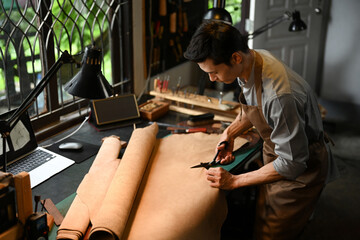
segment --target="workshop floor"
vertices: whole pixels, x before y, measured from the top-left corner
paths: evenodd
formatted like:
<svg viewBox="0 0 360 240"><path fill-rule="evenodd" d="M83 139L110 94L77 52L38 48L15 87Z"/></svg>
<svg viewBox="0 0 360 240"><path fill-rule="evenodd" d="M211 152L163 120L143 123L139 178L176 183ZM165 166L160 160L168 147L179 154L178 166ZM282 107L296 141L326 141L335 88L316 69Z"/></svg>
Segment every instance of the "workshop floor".
<svg viewBox="0 0 360 240"><path fill-rule="evenodd" d="M335 158L340 172L340 177L327 185L322 194L313 219L310 221L303 234L300 240L313 240L322 239L333 240L338 239L347 240L360 239L360 209L358 205L360 201L360 124L356 123L343 123L325 125L329 134L336 144L332 149Z"/></svg>
<svg viewBox="0 0 360 240"><path fill-rule="evenodd" d="M360 199L360 121L355 121L356 117L351 121L331 117L330 121L325 121L324 128L335 142L335 146L331 148L339 169L340 177L327 185L322 194L313 217L309 222L299 240L339 240L337 239L347 240L360 239L360 207L358 206ZM237 220L238 224L230 223L231 219L228 219L226 232L232 232L232 234L223 234L223 240L244 239L252 239L247 230L251 228L243 219ZM244 208L234 207L233 211L238 213L246 213ZM360 112L353 112L354 117ZM327 109L331 115L332 109ZM331 108L331 106L326 107Z"/></svg>

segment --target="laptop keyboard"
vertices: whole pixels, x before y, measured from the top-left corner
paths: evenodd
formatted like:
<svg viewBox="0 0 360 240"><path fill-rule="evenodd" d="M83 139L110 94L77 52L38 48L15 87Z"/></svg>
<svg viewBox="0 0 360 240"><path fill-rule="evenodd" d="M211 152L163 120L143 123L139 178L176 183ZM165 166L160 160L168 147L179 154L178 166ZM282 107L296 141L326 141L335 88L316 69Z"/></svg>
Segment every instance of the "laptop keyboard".
<svg viewBox="0 0 360 240"><path fill-rule="evenodd" d="M40 149L37 149L37 150L33 152L25 157L9 165L7 171L15 175L23 171L28 172L29 172L37 167L54 158L56 156L52 154L44 151Z"/></svg>

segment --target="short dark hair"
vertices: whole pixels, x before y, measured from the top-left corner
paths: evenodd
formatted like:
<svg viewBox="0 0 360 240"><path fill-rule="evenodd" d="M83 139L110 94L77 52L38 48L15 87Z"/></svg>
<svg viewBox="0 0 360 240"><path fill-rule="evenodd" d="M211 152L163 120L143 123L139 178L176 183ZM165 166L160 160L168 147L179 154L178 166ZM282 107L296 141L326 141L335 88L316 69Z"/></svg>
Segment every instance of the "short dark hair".
<svg viewBox="0 0 360 240"><path fill-rule="evenodd" d="M184 54L184 57L189 60L197 63L205 61L208 58L212 59L215 65L223 63L230 65L231 56L234 52L241 51L245 53L249 53L249 48L247 42L247 38L241 35L241 33L235 28L228 24L218 21L206 21L200 25L192 37L188 47Z"/></svg>

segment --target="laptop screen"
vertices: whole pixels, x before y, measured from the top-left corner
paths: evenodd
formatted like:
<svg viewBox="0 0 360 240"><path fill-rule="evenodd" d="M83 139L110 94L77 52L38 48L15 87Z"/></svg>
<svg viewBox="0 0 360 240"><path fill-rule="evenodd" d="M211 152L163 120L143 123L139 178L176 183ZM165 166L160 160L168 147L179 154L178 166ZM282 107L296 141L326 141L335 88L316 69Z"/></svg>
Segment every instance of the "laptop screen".
<svg viewBox="0 0 360 240"><path fill-rule="evenodd" d="M35 136L28 113L26 111L21 115L20 119L13 128L10 133L10 135L7 139L6 149L7 155L7 165L8 165L20 157L27 154L36 149L38 145ZM3 138L0 138L0 169L3 169L4 164L3 143ZM11 115L16 109L11 111L0 115L0 120L5 120L9 119Z"/></svg>

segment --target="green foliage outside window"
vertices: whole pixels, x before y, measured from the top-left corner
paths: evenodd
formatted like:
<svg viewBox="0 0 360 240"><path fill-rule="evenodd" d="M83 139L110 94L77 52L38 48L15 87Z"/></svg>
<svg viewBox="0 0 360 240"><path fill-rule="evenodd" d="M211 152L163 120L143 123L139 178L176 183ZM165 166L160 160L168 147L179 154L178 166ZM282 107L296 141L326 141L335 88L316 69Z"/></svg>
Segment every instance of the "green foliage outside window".
<svg viewBox="0 0 360 240"><path fill-rule="evenodd" d="M79 53L86 46L91 45L94 41L97 47L103 46L104 57L103 66L106 65L103 69L103 73L108 80L111 78L111 67L108 34L109 22L105 10L101 9L101 5L96 5L96 1L68 1L52 0L51 9L54 33L55 33L54 39L56 59L59 58L58 48L62 51L68 50L71 55ZM22 45L22 54L29 59L32 56L40 56L39 37L37 32L38 25L36 13L31 6L30 3L26 9L17 5L15 0L12 9L7 0L2 3L4 8L0 8L0 27L7 20L6 14L10 16L11 21L17 25L16 36L17 40L9 40L8 35L12 30L13 24L6 24L9 28L8 33L1 31L0 45L3 55L0 54L0 96L4 95L5 91L5 73L2 67L4 59L14 62L13 69L15 86L19 87L19 79L17 71L18 68L16 60L19 57L20 47L15 45ZM42 68L40 60L26 61L26 70L29 75L38 77L38 73L40 73ZM26 34L25 39L17 34ZM12 38L16 38L13 33ZM28 20L19 20L24 18ZM6 15L3 10L5 8Z"/></svg>
<svg viewBox="0 0 360 240"><path fill-rule="evenodd" d="M225 4L225 8L230 14L232 18L233 24L234 25L239 22L240 22L241 18L241 6L242 0L226 0ZM213 6L213 0L209 0L208 3L209 8L212 8Z"/></svg>

